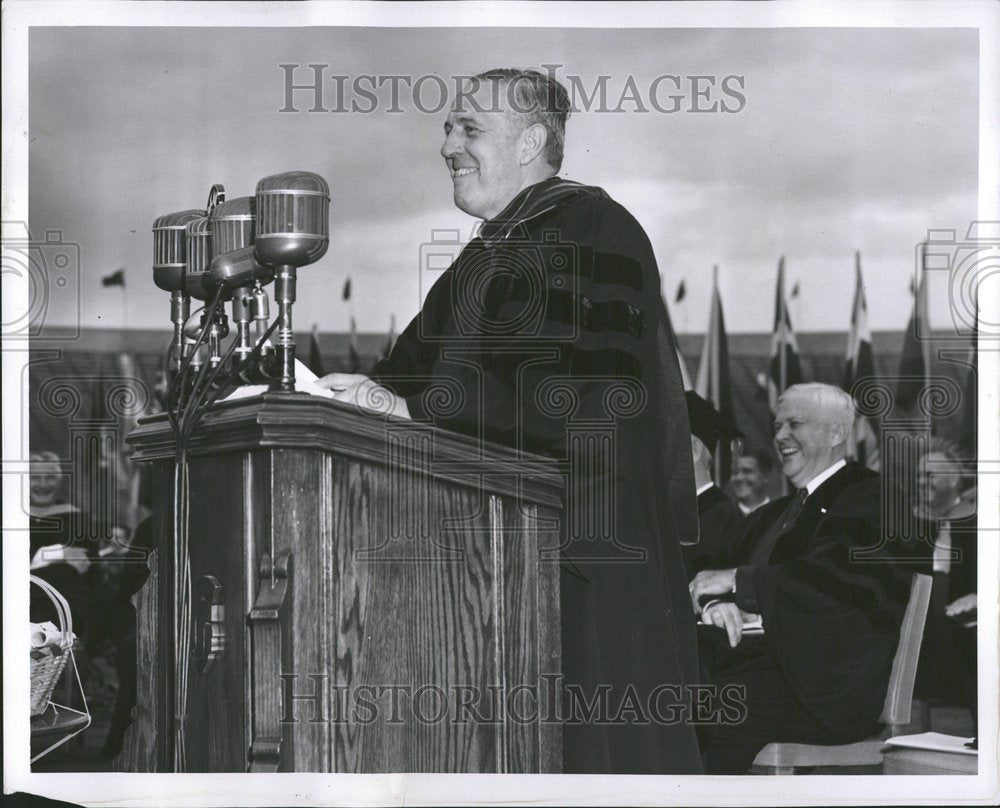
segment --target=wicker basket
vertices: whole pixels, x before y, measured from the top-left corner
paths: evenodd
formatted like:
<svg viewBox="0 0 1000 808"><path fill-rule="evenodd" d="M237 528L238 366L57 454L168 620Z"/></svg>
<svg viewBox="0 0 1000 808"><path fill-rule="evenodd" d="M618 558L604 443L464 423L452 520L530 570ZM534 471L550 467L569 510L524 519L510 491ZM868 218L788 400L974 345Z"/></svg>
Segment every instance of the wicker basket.
<svg viewBox="0 0 1000 808"><path fill-rule="evenodd" d="M48 706L52 692L72 655L75 638L72 632L72 617L67 601L50 583L36 576L30 576L30 582L42 589L54 605L57 612L61 634L59 645L54 648L52 654L32 655L30 663L30 715L35 716L44 712Z"/></svg>

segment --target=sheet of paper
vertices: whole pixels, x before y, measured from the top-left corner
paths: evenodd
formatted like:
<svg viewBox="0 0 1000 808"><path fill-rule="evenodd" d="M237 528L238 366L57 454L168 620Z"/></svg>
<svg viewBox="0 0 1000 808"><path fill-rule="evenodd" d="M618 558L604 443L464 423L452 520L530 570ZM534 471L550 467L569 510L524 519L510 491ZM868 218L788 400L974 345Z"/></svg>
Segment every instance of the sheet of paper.
<svg viewBox="0 0 1000 808"><path fill-rule="evenodd" d="M964 745L971 741L971 738L948 735L936 732L925 732L917 734L898 736L886 739L885 743L892 746L911 748L970 755L978 755L978 750L969 748Z"/></svg>

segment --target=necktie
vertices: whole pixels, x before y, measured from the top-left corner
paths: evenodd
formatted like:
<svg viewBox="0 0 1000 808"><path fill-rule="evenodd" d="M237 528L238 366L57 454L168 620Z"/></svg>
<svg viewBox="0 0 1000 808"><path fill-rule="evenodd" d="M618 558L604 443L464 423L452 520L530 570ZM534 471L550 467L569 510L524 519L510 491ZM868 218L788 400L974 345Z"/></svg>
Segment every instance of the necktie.
<svg viewBox="0 0 1000 808"><path fill-rule="evenodd" d="M803 488L797 492L781 515L762 536L751 553L748 563L752 565L760 565L769 563L772 552L778 540L787 529L792 526L802 510L808 494L807 489Z"/></svg>
<svg viewBox="0 0 1000 808"><path fill-rule="evenodd" d="M803 509L808 493L806 487L798 490L786 511L782 523L781 531L785 531L794 523Z"/></svg>

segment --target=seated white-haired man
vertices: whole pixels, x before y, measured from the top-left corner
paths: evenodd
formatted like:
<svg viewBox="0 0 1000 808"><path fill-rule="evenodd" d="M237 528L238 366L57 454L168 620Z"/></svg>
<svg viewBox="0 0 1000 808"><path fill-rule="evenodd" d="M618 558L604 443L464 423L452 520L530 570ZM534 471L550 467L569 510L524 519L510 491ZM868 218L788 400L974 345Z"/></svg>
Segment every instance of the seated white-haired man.
<svg viewBox="0 0 1000 808"><path fill-rule="evenodd" d="M909 590L910 572L893 562L882 534L881 476L845 459L855 413L851 396L834 386L812 383L791 386L779 400L774 426L774 443L784 473L796 491L752 512L723 569L701 571L690 584L692 605L704 622L725 629L729 643L703 642L704 660L714 684L745 687L745 720L708 727L703 737L707 773L744 774L760 749L769 742L840 744L865 739L877 729ZM743 638L742 624L760 614L764 630L763 637Z"/></svg>

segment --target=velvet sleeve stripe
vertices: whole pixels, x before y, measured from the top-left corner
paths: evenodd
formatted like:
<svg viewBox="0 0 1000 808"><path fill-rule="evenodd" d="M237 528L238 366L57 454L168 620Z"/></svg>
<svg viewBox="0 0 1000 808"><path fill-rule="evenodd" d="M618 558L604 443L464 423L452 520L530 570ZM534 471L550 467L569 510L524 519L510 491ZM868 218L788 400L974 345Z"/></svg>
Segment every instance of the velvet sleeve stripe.
<svg viewBox="0 0 1000 808"><path fill-rule="evenodd" d="M609 344L609 340L602 338L592 340L592 346L588 347L590 340L579 340L571 347L564 346L557 361L531 365L527 372L529 377L546 378L561 375L572 377L617 377L642 381L644 376L642 363L633 351L622 349ZM492 356L492 366L512 378L518 375L524 360L523 354L498 352Z"/></svg>
<svg viewBox="0 0 1000 808"><path fill-rule="evenodd" d="M643 289L643 277L642 266L637 259L619 254L598 252L589 247L582 247L577 250L578 264L577 276L581 279L585 279L595 284L610 284L626 286L639 292Z"/></svg>
<svg viewBox="0 0 1000 808"><path fill-rule="evenodd" d="M518 330L525 336L556 334L572 336L575 332L587 332L594 334L617 332L638 340L646 333L647 325L645 316L639 308L621 300L595 301L582 295L551 289L547 294L544 304L535 311L533 302L527 299L512 299L500 306L495 316L495 322L502 325L519 326Z"/></svg>

